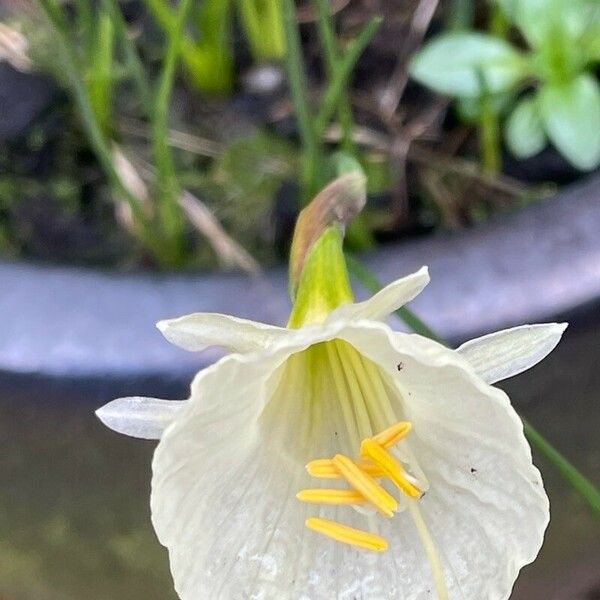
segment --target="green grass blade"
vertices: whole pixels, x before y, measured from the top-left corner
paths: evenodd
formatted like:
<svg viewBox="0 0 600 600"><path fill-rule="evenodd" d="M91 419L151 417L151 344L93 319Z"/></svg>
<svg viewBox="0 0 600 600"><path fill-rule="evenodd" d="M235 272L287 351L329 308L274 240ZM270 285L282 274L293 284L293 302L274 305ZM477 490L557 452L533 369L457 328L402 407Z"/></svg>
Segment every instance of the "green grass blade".
<svg viewBox="0 0 600 600"><path fill-rule="evenodd" d="M593 510L600 514L600 490L588 479L524 418L522 418L525 433L530 441L549 461L578 492L588 503Z"/></svg>
<svg viewBox="0 0 600 600"><path fill-rule="evenodd" d="M167 30L168 43L162 69L157 87L152 114L152 139L155 164L157 172L156 185L156 194L158 201L158 224L163 233L167 260L172 263L179 263L183 258L183 229L184 225L183 216L178 203L180 192L176 174L172 151L168 143L168 116L183 29L192 4L192 0L182 0L178 8L173 26Z"/></svg>
<svg viewBox="0 0 600 600"><path fill-rule="evenodd" d="M85 83L79 69L74 46L68 34L68 26L63 14L56 4L51 0L38 0L39 5L56 31L62 65L82 122L83 128L91 148L94 152L100 165L114 190L127 201L131 209L138 228L138 233L148 248L153 248L153 236L149 235L146 223L137 200L126 187L121 180L115 168L109 143L104 136L102 129L96 118Z"/></svg>

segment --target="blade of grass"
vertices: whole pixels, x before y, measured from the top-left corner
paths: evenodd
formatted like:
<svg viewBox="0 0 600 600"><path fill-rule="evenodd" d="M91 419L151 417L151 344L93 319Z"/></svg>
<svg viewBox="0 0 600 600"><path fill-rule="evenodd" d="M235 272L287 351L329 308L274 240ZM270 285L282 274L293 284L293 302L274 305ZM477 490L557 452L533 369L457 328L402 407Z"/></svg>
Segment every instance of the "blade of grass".
<svg viewBox="0 0 600 600"><path fill-rule="evenodd" d="M318 177L318 168L321 152L320 139L314 126L307 96L308 83L303 58L294 0L282 0L282 14L286 45L285 61L289 87L303 149L301 181L303 190L303 197L306 202L314 196L319 186Z"/></svg>
<svg viewBox="0 0 600 600"><path fill-rule="evenodd" d="M113 52L114 48L114 28L112 16L102 8L98 10L93 36L93 41L87 64L87 71L86 76L89 98L97 120L103 132L108 132L111 122L112 105L114 86Z"/></svg>
<svg viewBox="0 0 600 600"><path fill-rule="evenodd" d="M318 18L317 22L320 41L324 54L327 73L330 80L332 79L338 67L340 58L331 21L329 2L326 0L313 0L316 10ZM344 151L355 157L358 157L352 136L353 128L353 119L351 106L347 94L347 89L344 89L340 97L337 110L342 133L342 141L341 145Z"/></svg>
<svg viewBox="0 0 600 600"><path fill-rule="evenodd" d="M316 117L314 128L318 135L322 135L329 121L333 115L346 88L353 69L358 59L373 37L382 21L382 17L372 16L365 24L356 38L350 43L344 55L337 65L334 75L326 90L322 100L321 105Z"/></svg>
<svg viewBox="0 0 600 600"><path fill-rule="evenodd" d="M600 490L572 464L525 419L521 417L526 435L532 445L539 449L550 462L562 475L566 480L582 497L596 513L600 514ZM350 273L369 290L375 293L382 289L382 285L375 275L359 260L350 255L346 254L347 263ZM409 309L403 307L395 312L413 331L448 346L450 344L430 328Z"/></svg>
<svg viewBox="0 0 600 600"><path fill-rule="evenodd" d="M525 433L530 441L549 461L578 492L588 503L594 511L600 514L600 490L588 479L524 418L522 418Z"/></svg>
<svg viewBox="0 0 600 600"><path fill-rule="evenodd" d="M183 33L183 29L192 4L192 0L182 0L177 9L176 18L172 28L167 31L167 48L154 100L154 104L152 112L152 138L153 150L157 173L156 184L156 191L158 202L159 225L163 232L164 236L163 242L168 245L169 262L179 263L183 258L184 250L183 242L184 221L178 202L180 191L177 179L172 152L168 142L168 115L177 64L180 51L180 41Z"/></svg>
<svg viewBox="0 0 600 600"><path fill-rule="evenodd" d="M144 112L149 110L151 102L151 91L143 64L139 56L137 49L128 29L120 7L117 0L103 0L103 5L105 9L111 17L116 30L117 37L121 41L125 57L125 61L136 88L140 106Z"/></svg>
<svg viewBox="0 0 600 600"><path fill-rule="evenodd" d="M50 0L38 0L39 4L56 32L63 65L68 83L71 89L82 123L84 131L101 167L106 175L112 188L118 192L128 203L138 227L138 234L148 248L156 250L156 245L153 237L150 233L138 202L121 180L115 168L110 147L97 120L82 76L79 70L73 43L68 36L68 26L60 9Z"/></svg>

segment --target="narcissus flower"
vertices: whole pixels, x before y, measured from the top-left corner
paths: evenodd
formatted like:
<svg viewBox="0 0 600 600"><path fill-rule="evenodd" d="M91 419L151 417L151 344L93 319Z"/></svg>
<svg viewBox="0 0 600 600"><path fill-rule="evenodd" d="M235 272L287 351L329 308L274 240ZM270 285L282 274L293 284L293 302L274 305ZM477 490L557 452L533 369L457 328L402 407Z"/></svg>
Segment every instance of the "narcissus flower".
<svg viewBox="0 0 600 600"><path fill-rule="evenodd" d="M114 430L137 437L160 439L154 455L151 501L152 519L159 539L168 549L176 589L182 599L415 599L438 598L497 600L508 597L520 568L537 557L549 517L548 501L518 417L504 392L490 385L533 366L556 347L565 325L549 324L518 327L475 339L454 350L419 335L393 331L383 320L422 290L429 280L426 268L391 284L365 302L353 303L343 261L338 228L331 227L312 245L304 265L289 326L282 328L219 314L197 313L157 324L168 340L192 352L216 345L230 349L229 354L194 377L189 400L176 402L145 398L121 398L97 411L101 420Z"/></svg>

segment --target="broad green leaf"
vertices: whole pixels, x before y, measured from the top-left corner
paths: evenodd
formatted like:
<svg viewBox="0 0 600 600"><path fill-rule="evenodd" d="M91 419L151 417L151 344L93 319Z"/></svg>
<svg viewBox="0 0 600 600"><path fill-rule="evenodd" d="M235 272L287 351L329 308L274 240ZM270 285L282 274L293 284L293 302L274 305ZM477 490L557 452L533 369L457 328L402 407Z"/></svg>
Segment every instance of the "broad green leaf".
<svg viewBox="0 0 600 600"><path fill-rule="evenodd" d="M475 97L484 94L496 94L509 90L525 75L525 60L521 54L505 41L491 36L474 32L457 32L439 36L428 44L414 56L410 64L410 73L413 78L439 92L458 97Z"/></svg>
<svg viewBox="0 0 600 600"><path fill-rule="evenodd" d="M565 84L547 84L540 89L540 97L541 115L547 135L556 147L573 165L582 170L590 170L600 165L600 89L596 80L590 74L584 74Z"/></svg>
<svg viewBox="0 0 600 600"><path fill-rule="evenodd" d="M519 0L494 0L496 4L500 7L506 16L512 21L515 17L519 3Z"/></svg>
<svg viewBox="0 0 600 600"><path fill-rule="evenodd" d="M586 0L517 0L514 4L514 20L528 42L533 47L552 44L563 44L556 39L575 41L582 36L592 20L596 18L597 8L594 3ZM559 47L560 52L577 50L577 48Z"/></svg>
<svg viewBox="0 0 600 600"><path fill-rule="evenodd" d="M519 102L505 123L505 138L508 148L513 155L518 158L528 158L538 153L544 148L547 143L547 139L539 112L539 106L536 100L533 96L527 96Z"/></svg>

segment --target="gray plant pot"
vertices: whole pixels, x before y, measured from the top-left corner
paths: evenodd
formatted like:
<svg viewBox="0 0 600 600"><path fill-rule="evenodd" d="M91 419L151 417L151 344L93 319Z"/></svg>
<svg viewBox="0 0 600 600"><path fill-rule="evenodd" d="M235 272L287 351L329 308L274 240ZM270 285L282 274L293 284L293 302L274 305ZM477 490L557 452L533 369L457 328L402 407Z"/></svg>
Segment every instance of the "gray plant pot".
<svg viewBox="0 0 600 600"><path fill-rule="evenodd" d="M200 355L187 353L168 344L154 326L157 320L196 311L216 311L283 325L289 310L285 268L275 268L256 280L240 274L165 274L146 272L122 273L4 261L0 266L0 312L3 324L0 336L0 371L57 377L118 379L148 377L187 378L191 372L214 360L219 353L213 349ZM363 257L384 283L428 264L432 282L410 306L437 331L454 342L506 326L549 319L600 299L600 177L596 176L515 213L502 215L485 224L465 231L440 234L382 249ZM367 295L358 288L358 296Z"/></svg>

